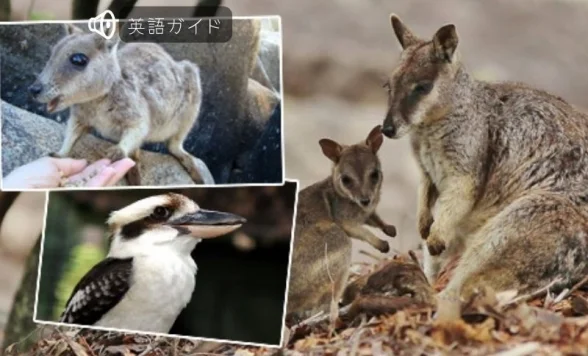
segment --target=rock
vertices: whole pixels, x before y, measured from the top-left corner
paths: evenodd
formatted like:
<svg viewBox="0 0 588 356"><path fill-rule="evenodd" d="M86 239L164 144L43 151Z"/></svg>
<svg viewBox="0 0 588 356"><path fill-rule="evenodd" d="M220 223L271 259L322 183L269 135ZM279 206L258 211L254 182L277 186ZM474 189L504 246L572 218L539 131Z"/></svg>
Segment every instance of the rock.
<svg viewBox="0 0 588 356"><path fill-rule="evenodd" d="M220 183L227 183L231 178L232 168L236 159L243 151L243 145L253 147L256 141L243 142L242 132L249 124L246 119L246 112L248 104L247 90L249 77L257 58L257 54L260 26L259 22L254 20L233 20L233 31L231 40L226 43L170 43L161 45L177 60L187 59L198 64L201 70L201 75L204 98L198 125L192 131L185 145L186 150L195 154L207 163L216 181Z"/></svg>
<svg viewBox="0 0 588 356"><path fill-rule="evenodd" d="M2 168L4 177L14 169L31 161L45 156L49 153L57 151L61 145L65 129L65 125L56 122L18 108L2 101ZM189 175L173 156L143 150L140 162L143 181L142 185L149 186L182 185L194 184ZM75 158L84 158L92 162L104 157L105 152L113 144L89 134L81 138L75 145L71 156ZM214 180L204 162L200 161L199 166L201 174L206 184L214 184ZM124 178L118 185L126 185Z"/></svg>
<svg viewBox="0 0 588 356"><path fill-rule="evenodd" d="M257 122L266 122L272 109L268 110L268 117L258 117L261 111L250 105L251 101L249 94L260 95L260 90L250 90L249 76L258 57L258 42L260 38L260 25L258 20L237 19L233 21L233 32L231 40L226 43L167 43L161 45L177 60L187 59L199 64L203 90L203 103L198 121L184 144L185 149L205 162L217 183L258 183L249 181L241 181L236 177L231 177L235 163L244 153L254 147L259 137L251 134L244 134ZM41 71L50 55L50 48L65 34L60 24L36 24L13 26L0 26L0 46L2 78L2 99L13 105L63 123L68 115L67 110L51 116L47 114L44 107L30 99L25 89L35 80L35 75ZM143 149L156 152L166 152L164 144L145 144ZM40 157L31 140L27 149L24 143L19 147L30 151L31 157ZM276 176L271 170L281 170L281 161L279 167L266 167L264 171L269 176ZM275 98L275 93L265 92L267 102L272 102ZM26 49L22 49L19 41L26 40ZM14 156L15 152L6 152ZM263 181L270 180L264 176ZM251 109L257 112L247 112ZM265 59L269 63L273 60Z"/></svg>
<svg viewBox="0 0 588 356"><path fill-rule="evenodd" d="M278 104L266 125L263 133L257 142L251 153L247 156L244 170L242 174L244 177L241 179L265 183L269 183L281 181L284 179L282 172L282 159L281 138L282 134L281 121L281 105ZM269 171L267 167L273 167ZM276 170L274 167L280 167Z"/></svg>
<svg viewBox="0 0 588 356"><path fill-rule="evenodd" d="M275 89L279 92L281 92L280 79L280 52L281 40L280 32L270 31L261 31L261 37L259 53L260 58L266 73Z"/></svg>

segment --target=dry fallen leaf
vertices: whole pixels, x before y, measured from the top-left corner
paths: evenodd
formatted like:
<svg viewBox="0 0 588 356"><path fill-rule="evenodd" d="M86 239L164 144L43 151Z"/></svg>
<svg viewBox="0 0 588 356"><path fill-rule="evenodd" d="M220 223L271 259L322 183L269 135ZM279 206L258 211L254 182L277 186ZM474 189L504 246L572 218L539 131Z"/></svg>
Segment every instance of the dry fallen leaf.
<svg viewBox="0 0 588 356"><path fill-rule="evenodd" d="M253 354L251 351L244 349L238 349L234 354L234 356L254 356L254 352Z"/></svg>

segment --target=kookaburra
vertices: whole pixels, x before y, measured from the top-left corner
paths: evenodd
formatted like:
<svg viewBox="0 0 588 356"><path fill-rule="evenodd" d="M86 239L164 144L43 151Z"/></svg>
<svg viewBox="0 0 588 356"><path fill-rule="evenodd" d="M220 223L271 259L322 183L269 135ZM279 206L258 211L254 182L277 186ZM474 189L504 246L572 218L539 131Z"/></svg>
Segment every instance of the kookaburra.
<svg viewBox="0 0 588 356"><path fill-rule="evenodd" d="M76 285L67 303L60 322L141 331L168 333L177 317L190 300L194 289L197 267L190 254L198 243L203 239L224 235L240 227L246 221L242 217L228 213L200 209L196 203L182 195L171 193L145 198L111 214L107 222L112 237L109 252L106 258L91 269Z"/></svg>

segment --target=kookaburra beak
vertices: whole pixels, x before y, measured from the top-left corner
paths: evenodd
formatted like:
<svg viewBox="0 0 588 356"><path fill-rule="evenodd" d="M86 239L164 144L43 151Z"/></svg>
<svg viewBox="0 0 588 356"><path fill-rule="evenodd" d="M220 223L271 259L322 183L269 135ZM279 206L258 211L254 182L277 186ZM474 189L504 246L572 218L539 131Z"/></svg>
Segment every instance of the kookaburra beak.
<svg viewBox="0 0 588 356"><path fill-rule="evenodd" d="M168 222L169 225L185 229L189 231L189 234L197 238L212 238L227 234L235 230L245 223L246 219L240 216L234 214L222 212L201 209L194 213L181 216L174 220Z"/></svg>

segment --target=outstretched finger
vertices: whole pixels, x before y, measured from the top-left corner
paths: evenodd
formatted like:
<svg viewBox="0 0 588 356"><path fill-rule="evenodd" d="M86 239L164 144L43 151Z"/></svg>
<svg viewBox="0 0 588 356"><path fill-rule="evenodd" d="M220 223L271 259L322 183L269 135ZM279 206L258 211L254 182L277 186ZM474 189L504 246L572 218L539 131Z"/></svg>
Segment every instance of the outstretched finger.
<svg viewBox="0 0 588 356"><path fill-rule="evenodd" d="M113 163L109 167L113 169L115 173L110 179L107 184L109 186L113 186L125 176L129 170L135 166L136 162L129 158L125 158Z"/></svg>
<svg viewBox="0 0 588 356"><path fill-rule="evenodd" d="M116 172L112 167L108 166L107 166L94 176L87 182L85 186L88 187L102 187L107 186L114 176L115 176Z"/></svg>
<svg viewBox="0 0 588 356"><path fill-rule="evenodd" d="M74 175L68 177L68 181L77 181L88 180L102 171L106 167L110 165L110 161L106 159L102 159L97 161L86 167L80 172Z"/></svg>
<svg viewBox="0 0 588 356"><path fill-rule="evenodd" d="M72 175L80 172L86 167L88 162L84 159L60 158L50 158L57 168L62 172L64 176L68 177Z"/></svg>

